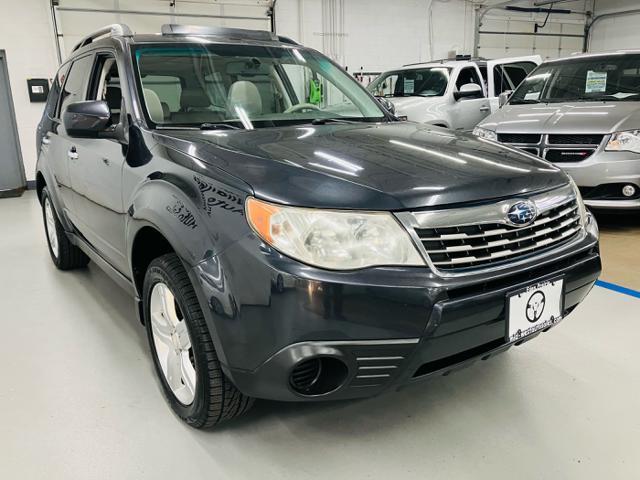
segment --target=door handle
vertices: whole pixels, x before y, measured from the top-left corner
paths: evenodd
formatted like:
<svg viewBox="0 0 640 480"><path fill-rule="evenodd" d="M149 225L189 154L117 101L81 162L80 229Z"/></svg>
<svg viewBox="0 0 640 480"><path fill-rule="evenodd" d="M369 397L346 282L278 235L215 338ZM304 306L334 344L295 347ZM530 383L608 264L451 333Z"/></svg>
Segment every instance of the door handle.
<svg viewBox="0 0 640 480"><path fill-rule="evenodd" d="M69 159L70 159L74 160L79 158L79 156L78 154L75 146L73 146L68 152L67 154Z"/></svg>
<svg viewBox="0 0 640 480"><path fill-rule="evenodd" d="M48 145L49 143L50 145L50 141L49 138L45 137L43 137L42 140L42 144Z"/></svg>
<svg viewBox="0 0 640 480"><path fill-rule="evenodd" d="M488 106L482 106L480 109L481 112L486 112L490 111L490 107Z"/></svg>

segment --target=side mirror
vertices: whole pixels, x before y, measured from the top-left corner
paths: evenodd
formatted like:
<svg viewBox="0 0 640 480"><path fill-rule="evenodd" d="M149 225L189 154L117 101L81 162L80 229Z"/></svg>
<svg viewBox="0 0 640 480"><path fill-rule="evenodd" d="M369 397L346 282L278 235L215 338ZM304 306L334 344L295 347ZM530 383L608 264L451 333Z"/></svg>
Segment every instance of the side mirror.
<svg viewBox="0 0 640 480"><path fill-rule="evenodd" d="M383 97L376 97L376 98L382 106L386 110L393 115L395 115L395 106L392 102L387 99Z"/></svg>
<svg viewBox="0 0 640 480"><path fill-rule="evenodd" d="M462 98L472 98L470 97L476 98L483 97L482 87L480 85L473 83L469 83L461 86L458 92L454 92L454 97L457 101Z"/></svg>
<svg viewBox="0 0 640 480"><path fill-rule="evenodd" d="M82 101L70 104L64 112L62 120L67 134L72 137L95 138L109 138L115 129L110 129L112 122L111 113L107 104L105 101Z"/></svg>
<svg viewBox="0 0 640 480"><path fill-rule="evenodd" d="M498 99L498 104L499 108L501 108L505 105L506 105L510 97L513 92L512 90L507 90L499 94Z"/></svg>

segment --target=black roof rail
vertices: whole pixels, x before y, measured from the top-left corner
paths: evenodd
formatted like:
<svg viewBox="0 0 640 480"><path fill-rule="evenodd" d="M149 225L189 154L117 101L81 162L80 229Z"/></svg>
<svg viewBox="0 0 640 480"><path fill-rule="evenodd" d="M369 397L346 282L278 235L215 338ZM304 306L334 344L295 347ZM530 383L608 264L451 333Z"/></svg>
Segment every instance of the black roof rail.
<svg viewBox="0 0 640 480"><path fill-rule="evenodd" d="M278 41L290 44L297 45L297 43L287 37L278 36L269 31L263 30L254 30L213 26L202 26L171 24L166 24L161 27L161 35L168 36L174 35L177 36L219 36L234 39L266 41Z"/></svg>
<svg viewBox="0 0 640 480"><path fill-rule="evenodd" d="M133 33L129 27L125 24L113 24L103 27L98 30L83 38L72 50L72 52L77 50L85 46L90 44L97 39L104 36L114 36L129 37L133 35Z"/></svg>

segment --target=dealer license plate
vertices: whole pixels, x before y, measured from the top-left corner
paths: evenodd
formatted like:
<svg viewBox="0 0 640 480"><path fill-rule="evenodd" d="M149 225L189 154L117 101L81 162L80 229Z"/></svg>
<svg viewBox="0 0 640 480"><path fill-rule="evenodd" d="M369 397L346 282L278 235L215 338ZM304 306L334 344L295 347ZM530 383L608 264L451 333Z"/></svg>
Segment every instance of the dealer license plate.
<svg viewBox="0 0 640 480"><path fill-rule="evenodd" d="M561 320L563 303L563 278L557 278L531 285L522 290L507 295L507 305L508 309L507 320L507 341L513 342L553 325Z"/></svg>

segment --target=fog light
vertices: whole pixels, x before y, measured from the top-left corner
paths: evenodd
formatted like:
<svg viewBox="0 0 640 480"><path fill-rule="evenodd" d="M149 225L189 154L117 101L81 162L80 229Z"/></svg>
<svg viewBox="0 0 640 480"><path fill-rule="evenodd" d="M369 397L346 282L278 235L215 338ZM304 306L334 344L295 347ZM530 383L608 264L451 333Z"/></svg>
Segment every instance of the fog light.
<svg viewBox="0 0 640 480"><path fill-rule="evenodd" d="M622 194L626 197L631 197L635 195L636 191L636 187L632 185L625 185L622 189Z"/></svg>

